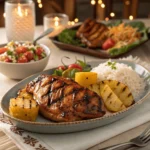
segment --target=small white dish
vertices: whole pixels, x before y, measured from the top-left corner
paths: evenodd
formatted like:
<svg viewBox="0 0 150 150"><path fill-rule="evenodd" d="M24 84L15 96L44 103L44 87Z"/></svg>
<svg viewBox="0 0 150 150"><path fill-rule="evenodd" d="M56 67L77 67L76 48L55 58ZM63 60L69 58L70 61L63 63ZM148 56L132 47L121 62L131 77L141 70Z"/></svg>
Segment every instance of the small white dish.
<svg viewBox="0 0 150 150"><path fill-rule="evenodd" d="M45 52L47 56L44 58L40 60L32 62L24 63L11 63L1 62L0 60L0 73L1 73L9 78L14 79L23 79L33 74L43 71L47 64L50 56L50 52L51 52L49 48L46 46L42 44L38 44L45 50Z"/></svg>

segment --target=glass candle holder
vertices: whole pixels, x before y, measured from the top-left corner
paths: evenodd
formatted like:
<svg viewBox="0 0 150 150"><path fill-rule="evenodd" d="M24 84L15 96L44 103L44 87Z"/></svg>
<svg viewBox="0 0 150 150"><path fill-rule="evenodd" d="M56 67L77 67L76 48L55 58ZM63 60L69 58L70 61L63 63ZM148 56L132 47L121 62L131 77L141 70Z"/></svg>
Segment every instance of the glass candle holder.
<svg viewBox="0 0 150 150"><path fill-rule="evenodd" d="M47 30L49 28L54 28L54 30L52 33L51 32L49 36L51 36L51 37L56 35L66 28L68 24L69 19L67 15L66 14L56 13L51 13L53 14L48 14L44 16L44 21L43 19L44 23L44 30Z"/></svg>
<svg viewBox="0 0 150 150"><path fill-rule="evenodd" d="M31 0L7 0L5 3L5 16L6 14L5 21L6 33L8 41L14 40L15 41L33 41L34 37L35 23L35 6L33 1Z"/></svg>

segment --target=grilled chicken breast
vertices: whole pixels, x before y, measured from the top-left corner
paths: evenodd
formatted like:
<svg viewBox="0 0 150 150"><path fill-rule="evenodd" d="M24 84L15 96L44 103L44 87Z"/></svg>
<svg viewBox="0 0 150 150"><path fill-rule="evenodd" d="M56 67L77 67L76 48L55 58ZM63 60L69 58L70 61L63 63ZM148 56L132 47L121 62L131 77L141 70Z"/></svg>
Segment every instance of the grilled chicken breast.
<svg viewBox="0 0 150 150"><path fill-rule="evenodd" d="M27 92L32 93L37 101L39 105L41 114L45 117L54 121L61 122L67 122L93 118L102 117L105 113L104 106L100 96L99 96L94 92L88 89L81 86L73 80L61 77L49 75L41 75L29 83L26 87Z"/></svg>
<svg viewBox="0 0 150 150"><path fill-rule="evenodd" d="M107 26L101 23L95 22L97 21L90 19L86 19L88 20L85 20L78 30L76 34L77 37L81 39L82 43L86 44L88 47L93 48L101 47L101 46L106 39L107 37L106 38L106 33L108 30Z"/></svg>

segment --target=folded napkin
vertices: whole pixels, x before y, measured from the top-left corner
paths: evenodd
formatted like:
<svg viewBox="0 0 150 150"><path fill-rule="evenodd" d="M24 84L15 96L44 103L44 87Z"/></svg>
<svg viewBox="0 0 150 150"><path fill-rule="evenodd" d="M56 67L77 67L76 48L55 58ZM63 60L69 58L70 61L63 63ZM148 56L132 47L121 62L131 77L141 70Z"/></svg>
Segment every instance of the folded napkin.
<svg viewBox="0 0 150 150"><path fill-rule="evenodd" d="M73 133L65 134L41 134L31 133L18 128L12 125L11 121L9 119L5 118L3 114L1 112L0 115L0 126L3 131L17 144L20 149L25 150L77 150L84 150L90 147L109 139L119 134L129 130L140 125L149 121L150 121L150 101L148 97L142 105L136 110L133 113L126 117L118 121L102 127L86 131ZM139 58L134 58L130 56L128 59L139 63L142 63L143 66L148 67L147 63L141 62ZM10 83L13 84L13 81Z"/></svg>

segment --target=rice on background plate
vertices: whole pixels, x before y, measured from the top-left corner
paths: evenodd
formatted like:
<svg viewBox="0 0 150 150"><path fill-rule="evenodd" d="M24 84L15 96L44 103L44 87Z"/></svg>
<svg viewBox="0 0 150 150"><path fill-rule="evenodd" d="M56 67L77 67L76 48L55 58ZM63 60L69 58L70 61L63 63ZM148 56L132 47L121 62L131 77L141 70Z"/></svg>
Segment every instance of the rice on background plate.
<svg viewBox="0 0 150 150"><path fill-rule="evenodd" d="M98 75L98 82L105 80L115 80L123 83L128 86L135 100L140 99L142 95L146 86L146 84L143 78L142 78L129 66L125 64L121 63L113 62L110 60L108 61L100 64L96 67L91 70L91 72L96 72Z"/></svg>

